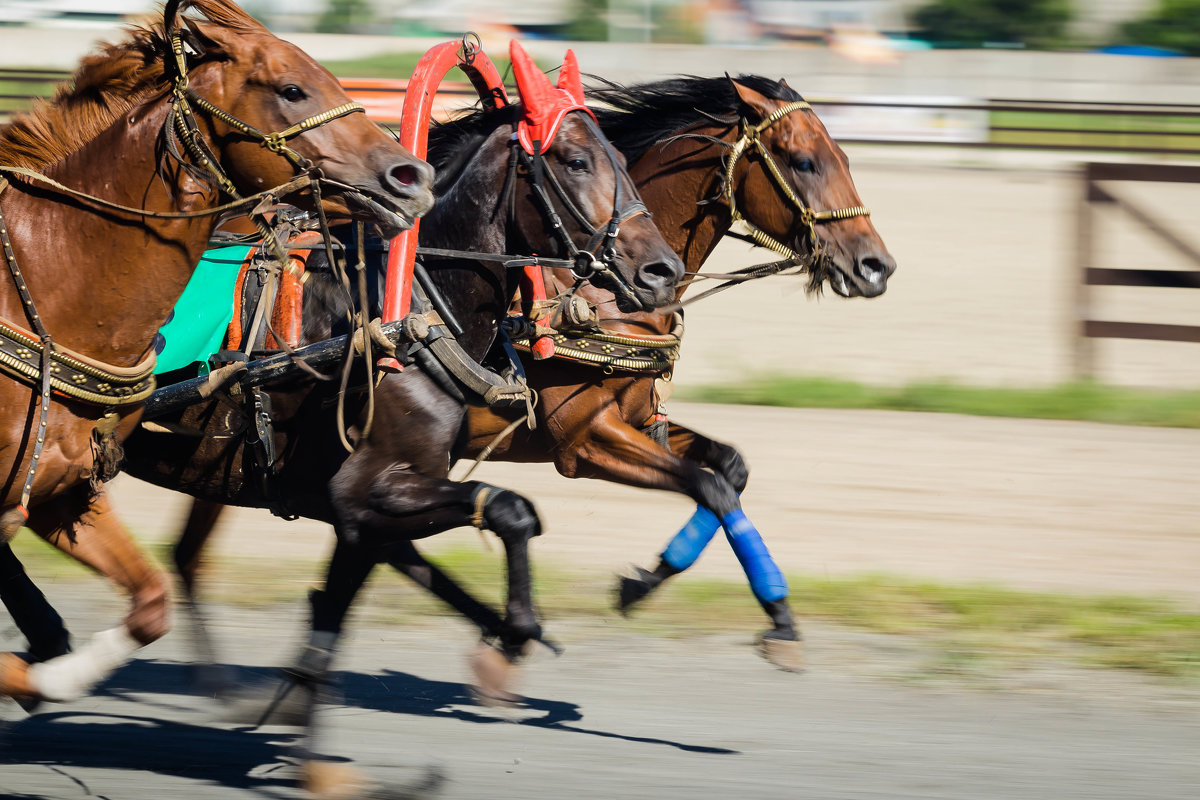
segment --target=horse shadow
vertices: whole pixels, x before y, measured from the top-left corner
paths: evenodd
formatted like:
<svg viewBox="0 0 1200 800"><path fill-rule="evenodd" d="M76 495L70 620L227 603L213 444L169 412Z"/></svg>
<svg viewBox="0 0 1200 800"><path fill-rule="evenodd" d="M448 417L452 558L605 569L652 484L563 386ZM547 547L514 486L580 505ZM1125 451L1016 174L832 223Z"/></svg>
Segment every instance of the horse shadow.
<svg viewBox="0 0 1200 800"><path fill-rule="evenodd" d="M0 773L5 765L39 765L63 774L81 786L89 796L94 793L79 779L62 771L79 767L161 774L207 784L265 793L269 796L286 795L297 777L284 755L295 735L261 731L231 730L146 716L89 711L77 712L68 710L37 714L0 728Z"/></svg>
<svg viewBox="0 0 1200 800"><path fill-rule="evenodd" d="M527 696L518 717L478 706L469 688L462 683L424 678L414 674L389 669L377 675L353 671L338 671L333 674L335 692L326 702L339 703L367 710L429 718L452 719L474 724L519 724L543 728L568 734L617 739L642 744L667 746L687 752L717 755L738 754L736 750L588 728L578 725L584 718L581 707L574 702ZM145 694L159 695L152 702L163 704L161 696L198 695L192 679L193 664L161 660L135 660L113 674L98 691L142 703ZM249 731L261 723L274 724L275 720L265 713L268 706L285 704L289 699L299 700L300 691L289 691L278 668L223 664L222 669L228 674L235 675L243 693L256 696L263 714L240 719Z"/></svg>

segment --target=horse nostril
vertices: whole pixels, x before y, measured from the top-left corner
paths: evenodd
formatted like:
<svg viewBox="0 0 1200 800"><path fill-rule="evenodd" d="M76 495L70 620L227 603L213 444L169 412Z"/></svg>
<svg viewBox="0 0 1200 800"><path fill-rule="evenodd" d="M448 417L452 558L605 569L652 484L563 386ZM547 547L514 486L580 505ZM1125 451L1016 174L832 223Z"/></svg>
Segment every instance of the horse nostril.
<svg viewBox="0 0 1200 800"><path fill-rule="evenodd" d="M662 287L668 287L678 281L682 271L666 261L657 261L645 264L639 271L642 280L647 286Z"/></svg>
<svg viewBox="0 0 1200 800"><path fill-rule="evenodd" d="M877 257L871 256L858 259L856 266L856 273L866 282L872 284L879 284L885 281L890 271L885 261Z"/></svg>
<svg viewBox="0 0 1200 800"><path fill-rule="evenodd" d="M392 179L401 186L408 187L416 183L418 179L418 171L411 165L405 164L392 168L391 173Z"/></svg>

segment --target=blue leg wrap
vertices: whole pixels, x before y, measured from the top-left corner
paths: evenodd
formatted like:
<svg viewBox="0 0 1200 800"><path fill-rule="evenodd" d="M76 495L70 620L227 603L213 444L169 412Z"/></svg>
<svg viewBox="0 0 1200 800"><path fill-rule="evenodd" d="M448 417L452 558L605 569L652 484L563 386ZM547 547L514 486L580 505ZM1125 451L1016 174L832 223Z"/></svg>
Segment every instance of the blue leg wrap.
<svg viewBox="0 0 1200 800"><path fill-rule="evenodd" d="M701 506L697 506L695 513L669 543L661 555L662 560L677 571L684 571L693 565L714 536L721 523L714 513Z"/></svg>
<svg viewBox="0 0 1200 800"><path fill-rule="evenodd" d="M789 596L787 582L778 566L774 562L759 532L742 511L738 509L727 514L721 521L728 539L748 578L753 594L762 602L773 602Z"/></svg>

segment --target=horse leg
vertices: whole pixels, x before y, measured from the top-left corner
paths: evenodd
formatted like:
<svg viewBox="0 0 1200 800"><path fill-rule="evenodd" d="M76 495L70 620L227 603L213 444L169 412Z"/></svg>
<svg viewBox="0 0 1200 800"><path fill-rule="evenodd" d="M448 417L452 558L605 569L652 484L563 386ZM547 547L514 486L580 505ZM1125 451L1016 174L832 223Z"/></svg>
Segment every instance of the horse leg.
<svg viewBox="0 0 1200 800"><path fill-rule="evenodd" d="M763 634L765 640L798 641L799 637L787 599L788 589L786 581L771 557L757 530L744 516L725 525L726 535L746 574L754 596L772 621L773 629ZM748 469L741 454L732 446L707 437L672 421L668 426L669 445L672 451L697 462L724 476L740 495L748 481ZM722 522L707 509L698 506L696 511L663 552L661 562L678 572L692 565Z"/></svg>
<svg viewBox="0 0 1200 800"><path fill-rule="evenodd" d="M692 566L719 527L723 528L749 579L756 598L771 619L773 628L762 635L762 652L773 663L788 671L801 669L799 637L787 600L787 582L770 556L758 532L742 511L737 489L744 486L749 473L736 450L676 425L671 426L672 450L665 449L630 425L611 407L591 419L584 440L559 457L557 467L567 477L597 477L642 487L672 490L690 495L697 503L697 511L666 548L653 571L635 567L634 575L621 577L617 592L618 609L624 613L669 578ZM703 468L720 465L720 471Z"/></svg>
<svg viewBox="0 0 1200 800"><path fill-rule="evenodd" d="M29 654L34 661L43 661L71 652L70 636L61 617L29 577L8 543L0 545L0 601L5 605L18 629L29 643Z"/></svg>
<svg viewBox="0 0 1200 800"><path fill-rule="evenodd" d="M81 697L123 663L137 650L162 636L169 629L166 581L161 571L149 562L112 510L106 495L101 494L90 501L81 516L78 495L69 494L33 509L26 525L52 544L111 580L130 594L131 608L122 626L96 633L87 644L72 652L24 668L12 661L11 654L0 666L0 693L27 694L31 688L35 696L54 701L64 701Z"/></svg>
<svg viewBox="0 0 1200 800"><path fill-rule="evenodd" d="M505 632L501 616L493 609L470 594L437 566L423 557L411 542L399 543L389 553L388 564L422 588L430 592L478 627L484 639L500 638Z"/></svg>
<svg viewBox="0 0 1200 800"><path fill-rule="evenodd" d="M325 753L322 744L322 733L317 712L322 689L326 687L345 619L354 600L380 557L378 552L360 545L349 543L340 530L334 552L330 560L323 588L310 594L312 614L309 641L292 665L285 672L289 680L282 690L298 687L302 693L304 734L299 748L303 786L309 793L320 800L335 800L363 796L374 796L398 798L431 796L437 792L444 779L439 770L430 770L413 785L406 787L379 787L359 770Z"/></svg>
<svg viewBox="0 0 1200 800"><path fill-rule="evenodd" d="M183 591L183 605L189 625L190 639L194 647L196 662L193 668L195 683L207 692L219 694L233 686L233 679L228 669L220 665L218 655L197 593L197 576L201 563L201 554L210 538L225 507L222 503L199 499L193 499L184 528L172 551L173 560Z"/></svg>

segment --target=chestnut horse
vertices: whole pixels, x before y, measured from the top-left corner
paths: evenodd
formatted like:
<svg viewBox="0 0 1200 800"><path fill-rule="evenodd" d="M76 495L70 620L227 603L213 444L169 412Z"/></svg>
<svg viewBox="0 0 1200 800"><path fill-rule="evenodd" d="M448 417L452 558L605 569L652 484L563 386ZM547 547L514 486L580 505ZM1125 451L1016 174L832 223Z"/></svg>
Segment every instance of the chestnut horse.
<svg viewBox="0 0 1200 800"><path fill-rule="evenodd" d="M162 573L141 552L109 505L101 485L118 467L121 441L135 428L143 399L153 388L151 343L209 240L219 212L252 209L268 195L259 194L220 207L220 200L279 186L310 186L307 202L322 184L324 212L355 216L397 232L431 207L432 170L368 121L333 77L298 49L276 38L229 0L171 0L162 27L134 28L128 39L86 58L52 102L15 121L0 134L0 174L8 179L0 200L5 256L13 279L0 282L5 377L0 380L4 526L0 556L8 594L33 592L6 542L21 524L127 590L133 605L122 626L97 634L87 646L63 656L63 642L40 641L34 666L13 654L0 655L0 695L57 700L78 697L139 648L167 631L167 589ZM176 28L176 13L190 7L208 18Z"/></svg>
<svg viewBox="0 0 1200 800"><path fill-rule="evenodd" d="M843 153L799 95L785 84L754 75L736 79L683 78L629 87L611 86L593 93L609 107L595 110L603 128L630 164L630 172L670 244L694 275L731 226L735 212L787 259L778 266L810 270L809 289L817 292L826 281L842 297L881 295L896 265L861 206ZM519 417L505 409L469 408L469 456L489 448L492 460L553 463L564 476L602 478L636 486L683 492L698 502L697 512L665 549L657 567L620 579L617 605L625 612L669 577L691 566L722 523L750 578L752 591L773 622L762 641L762 653L780 668L797 670L803 661L798 634L786 598L787 586L752 525L736 516L749 472L738 450L665 419L661 389L679 343L672 314L619 312L610 294L586 285L575 292L599 310L602 332L624 336L632 343L610 357L587 357L566 337L550 360L524 359L529 382L540 394L535 431L519 429L498 445L494 440ZM393 558L391 564L472 620L487 638L502 636L502 617L462 591L451 578L411 549ZM223 507L197 500L174 553L188 599L194 604L199 557ZM744 158L730 158L749 132L764 145ZM546 271L547 284L558 290L572 284L570 274ZM766 158L778 164L787 188L778 185ZM628 359L628 347L657 356ZM658 428L666 436L650 437L646 431ZM812 209L847 211L821 215Z"/></svg>

